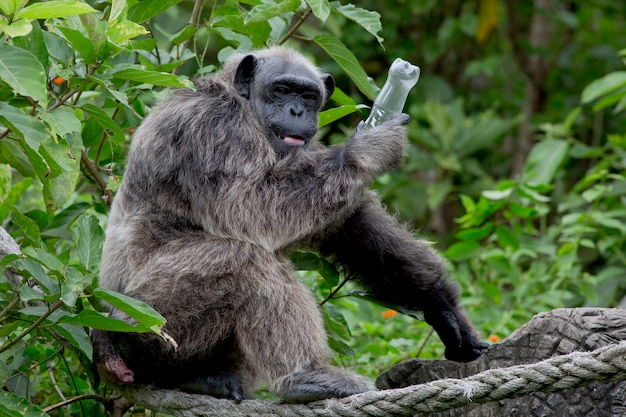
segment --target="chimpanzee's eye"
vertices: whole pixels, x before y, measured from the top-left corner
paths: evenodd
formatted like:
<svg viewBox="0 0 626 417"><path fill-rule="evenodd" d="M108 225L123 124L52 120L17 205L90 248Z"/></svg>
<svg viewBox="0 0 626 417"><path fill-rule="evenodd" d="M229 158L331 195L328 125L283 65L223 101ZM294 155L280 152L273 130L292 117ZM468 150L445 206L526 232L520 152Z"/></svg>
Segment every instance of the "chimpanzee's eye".
<svg viewBox="0 0 626 417"><path fill-rule="evenodd" d="M274 87L274 94L278 96L285 96L290 94L291 92L290 88L284 85L279 84L275 86Z"/></svg>
<svg viewBox="0 0 626 417"><path fill-rule="evenodd" d="M318 101L319 97L317 93L313 92L304 92L306 93L302 93L301 96L304 100L311 101Z"/></svg>

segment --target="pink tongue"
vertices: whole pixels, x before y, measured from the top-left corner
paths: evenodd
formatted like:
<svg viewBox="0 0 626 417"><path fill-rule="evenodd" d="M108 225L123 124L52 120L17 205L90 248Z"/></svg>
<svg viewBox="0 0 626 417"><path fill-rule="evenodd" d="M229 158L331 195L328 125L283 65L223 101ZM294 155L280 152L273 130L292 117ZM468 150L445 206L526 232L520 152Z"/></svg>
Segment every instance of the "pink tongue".
<svg viewBox="0 0 626 417"><path fill-rule="evenodd" d="M305 141L301 139L287 136L282 139L287 143L294 145L298 145L301 146L305 144Z"/></svg>

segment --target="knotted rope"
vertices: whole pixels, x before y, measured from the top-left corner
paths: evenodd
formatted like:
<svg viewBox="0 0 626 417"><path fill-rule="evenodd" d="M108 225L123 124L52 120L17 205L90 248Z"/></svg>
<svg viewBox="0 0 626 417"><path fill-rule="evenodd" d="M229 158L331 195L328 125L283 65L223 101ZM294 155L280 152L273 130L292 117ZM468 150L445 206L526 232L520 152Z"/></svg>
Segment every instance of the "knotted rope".
<svg viewBox="0 0 626 417"><path fill-rule="evenodd" d="M206 396L159 390L124 388L126 397L154 409L182 417L213 416L260 416L349 417L410 416L415 414L442 411L464 406L471 402L480 403L518 397L539 391L552 392L578 387L594 382L612 382L626 380L626 340L618 344L603 347L591 352L576 352L547 359L536 363L489 370L461 379L444 379L403 388L368 392L340 399L332 399L296 405L247 400L237 404L231 401L216 399Z"/></svg>

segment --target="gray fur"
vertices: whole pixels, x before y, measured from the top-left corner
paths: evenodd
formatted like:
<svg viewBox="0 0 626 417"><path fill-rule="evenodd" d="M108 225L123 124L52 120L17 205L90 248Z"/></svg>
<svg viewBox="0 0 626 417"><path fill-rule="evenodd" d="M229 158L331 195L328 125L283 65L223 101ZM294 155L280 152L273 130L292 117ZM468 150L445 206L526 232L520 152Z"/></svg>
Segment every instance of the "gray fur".
<svg viewBox="0 0 626 417"><path fill-rule="evenodd" d="M100 344L95 337L96 356L102 362L119 353L140 382L164 384L193 372L216 373L217 379L233 385L233 374L239 378L246 394L266 383L270 390L292 401L304 401L321 397L350 395L374 387L365 378L332 368L322 318L313 297L295 275L288 254L291 249L306 246L318 250L342 231L343 223L365 209L390 222L390 242L406 243L410 235L383 211L378 215L379 204L366 189L375 177L400 165L406 146L405 118L399 117L371 130L360 130L343 146L325 147L315 141L281 155L271 146L255 89L249 101L233 88L233 78L241 57L236 57L214 76L196 81L197 91L180 90L154 110L137 131L129 153L126 172L110 213L99 285L144 300L167 318L166 331L179 343L176 351L153 335L106 335ZM253 88L261 89L284 68L303 74L324 90L323 74L299 54L287 49L275 48L254 53L258 61ZM421 242L410 240L408 253L426 254L437 270L417 271L430 289L445 275L440 259ZM223 397L223 386L212 390L210 381L207 393ZM174 382L175 386L197 386L196 380ZM112 315L124 318L123 313L113 310ZM146 366L152 356L155 365Z"/></svg>

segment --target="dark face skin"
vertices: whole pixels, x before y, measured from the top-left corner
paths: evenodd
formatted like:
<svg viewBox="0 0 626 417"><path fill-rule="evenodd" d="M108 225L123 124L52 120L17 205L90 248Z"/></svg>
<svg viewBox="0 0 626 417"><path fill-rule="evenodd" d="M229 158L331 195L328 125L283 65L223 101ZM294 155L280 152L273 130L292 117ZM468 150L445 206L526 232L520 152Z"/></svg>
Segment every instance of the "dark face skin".
<svg viewBox="0 0 626 417"><path fill-rule="evenodd" d="M279 157L283 157L295 147L306 147L317 132L318 115L327 97L331 95L334 88L334 81L331 75L326 74L320 77L308 68L304 68L281 58L266 58L261 62L254 55L249 55L243 58L237 69L234 84L240 94L251 102L267 131L267 135L273 148Z"/></svg>

